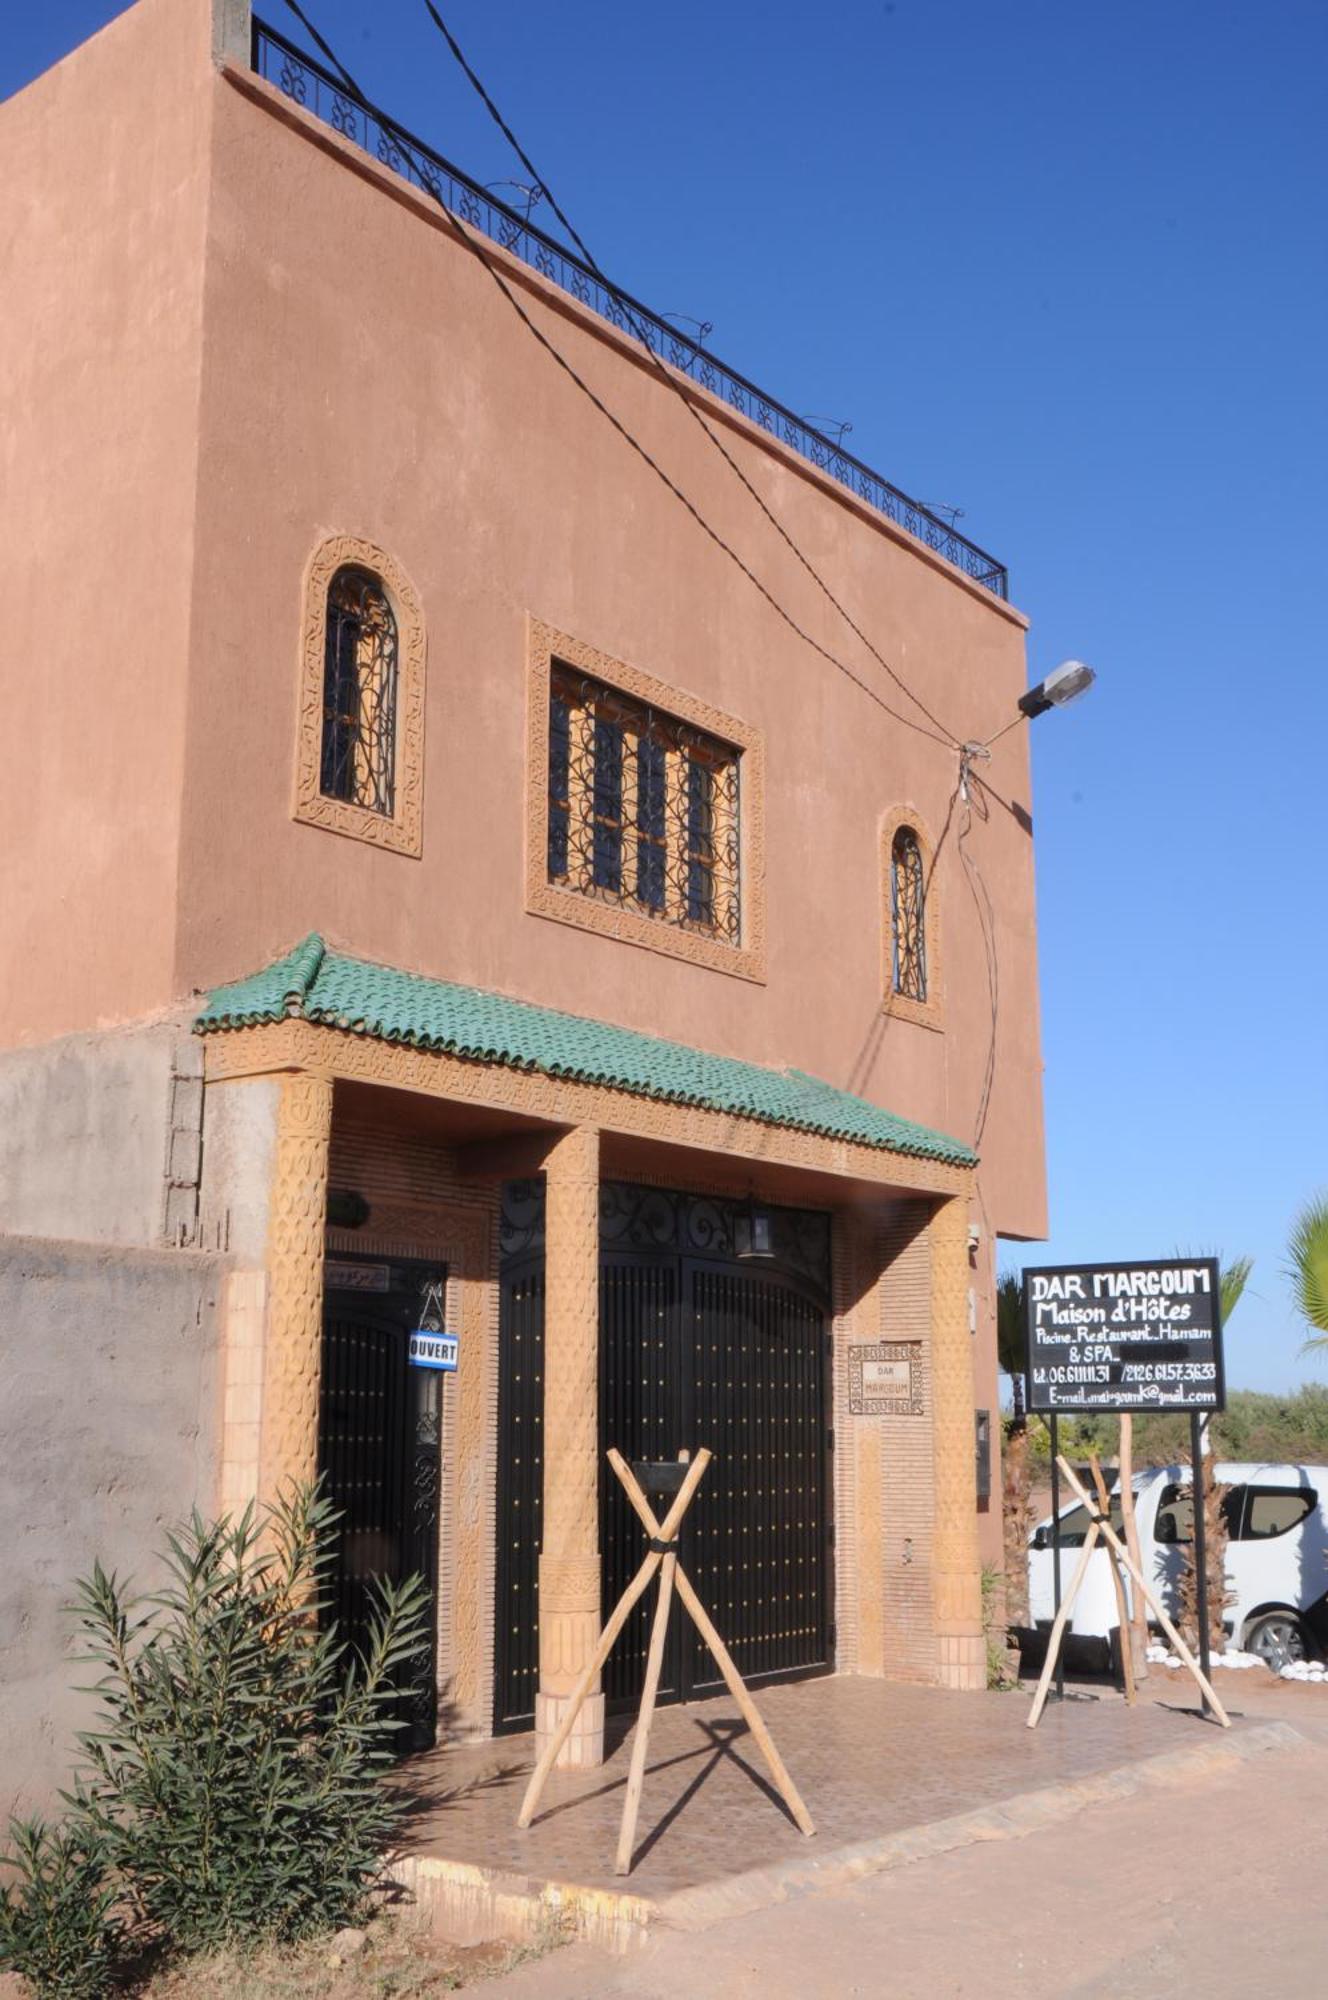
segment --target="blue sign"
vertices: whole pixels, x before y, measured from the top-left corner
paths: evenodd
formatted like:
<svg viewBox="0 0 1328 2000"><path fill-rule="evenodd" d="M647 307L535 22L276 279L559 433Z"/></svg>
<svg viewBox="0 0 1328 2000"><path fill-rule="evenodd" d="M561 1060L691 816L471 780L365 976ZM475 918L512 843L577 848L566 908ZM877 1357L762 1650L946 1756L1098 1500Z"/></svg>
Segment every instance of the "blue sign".
<svg viewBox="0 0 1328 2000"><path fill-rule="evenodd" d="M409 1335L408 1361L411 1366L443 1372L455 1372L458 1364L458 1335L418 1328Z"/></svg>

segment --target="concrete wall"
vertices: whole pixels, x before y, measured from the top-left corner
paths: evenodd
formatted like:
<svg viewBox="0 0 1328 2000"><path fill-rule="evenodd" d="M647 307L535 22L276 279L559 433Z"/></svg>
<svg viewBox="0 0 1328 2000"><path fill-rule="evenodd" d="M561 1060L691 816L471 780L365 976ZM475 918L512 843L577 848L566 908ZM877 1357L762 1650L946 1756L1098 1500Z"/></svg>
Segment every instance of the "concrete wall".
<svg viewBox="0 0 1328 2000"><path fill-rule="evenodd" d="M0 1046L133 1019L169 1003L172 984L201 351L202 265L211 96L210 17L206 0L143 0L0 109L0 530L7 570L0 690L13 771L0 793L0 850L5 854L5 947L0 956Z"/></svg>
<svg viewBox="0 0 1328 2000"><path fill-rule="evenodd" d="M189 1090L174 1088L177 1069L199 1067L199 1044L185 1026L162 1022L141 1030L65 1037L39 1047L0 1052L0 1233L80 1239L90 1244L158 1246L166 1231L167 1180L196 1185L201 1083Z"/></svg>
<svg viewBox="0 0 1328 2000"><path fill-rule="evenodd" d="M269 1202L276 1149L276 1133L280 1086L274 1077L209 1083L205 1092L199 1239L204 1246L224 1248L241 1267L262 1268L267 1247Z"/></svg>
<svg viewBox="0 0 1328 2000"><path fill-rule="evenodd" d="M3 1383L4 1447L0 1454L0 1528L5 1546L0 1576L0 1817L11 1804L50 1804L56 1786L67 1780L73 1732L88 1721L91 1704L72 1690L85 1675L70 1663L72 1624L62 1609L76 1580L95 1560L147 1582L162 1529L198 1503L205 1510L214 1505L219 1438L218 1317L222 1264L200 1253L128 1251L8 1237L0 1239L0 1379Z"/></svg>

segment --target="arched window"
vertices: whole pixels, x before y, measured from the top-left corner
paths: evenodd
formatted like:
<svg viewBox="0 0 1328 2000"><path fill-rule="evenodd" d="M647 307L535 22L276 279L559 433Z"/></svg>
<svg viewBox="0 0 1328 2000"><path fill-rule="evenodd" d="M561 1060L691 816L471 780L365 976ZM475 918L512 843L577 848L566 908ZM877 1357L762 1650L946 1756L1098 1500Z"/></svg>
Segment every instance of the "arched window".
<svg viewBox="0 0 1328 2000"><path fill-rule="evenodd" d="M927 999L926 888L922 848L912 827L899 826L892 840L890 873L893 940L892 986L895 994L923 1004Z"/></svg>
<svg viewBox="0 0 1328 2000"><path fill-rule="evenodd" d="M320 771L322 795L391 818L395 812L398 651L397 622L381 579L369 569L352 564L337 568L327 588Z"/></svg>

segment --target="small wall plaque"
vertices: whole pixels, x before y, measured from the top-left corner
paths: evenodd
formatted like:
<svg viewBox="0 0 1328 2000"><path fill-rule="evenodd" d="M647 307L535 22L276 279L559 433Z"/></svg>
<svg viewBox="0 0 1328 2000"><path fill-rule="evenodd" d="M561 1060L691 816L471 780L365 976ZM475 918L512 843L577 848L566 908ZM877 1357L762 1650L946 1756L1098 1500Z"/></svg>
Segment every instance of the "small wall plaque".
<svg viewBox="0 0 1328 2000"><path fill-rule="evenodd" d="M849 1406L851 1415L923 1415L923 1407L920 1341L902 1341L854 1345L849 1349Z"/></svg>
<svg viewBox="0 0 1328 2000"><path fill-rule="evenodd" d="M391 1287L391 1272L387 1263L366 1263L327 1259L324 1265L324 1284L327 1289L388 1293Z"/></svg>

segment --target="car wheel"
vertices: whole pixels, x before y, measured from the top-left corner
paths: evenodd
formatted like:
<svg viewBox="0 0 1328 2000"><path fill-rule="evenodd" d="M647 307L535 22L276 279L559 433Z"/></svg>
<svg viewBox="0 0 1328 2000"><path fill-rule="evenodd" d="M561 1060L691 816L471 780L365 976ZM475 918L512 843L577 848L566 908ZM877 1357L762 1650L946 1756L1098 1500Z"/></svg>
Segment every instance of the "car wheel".
<svg viewBox="0 0 1328 2000"><path fill-rule="evenodd" d="M1285 1665L1305 1661L1309 1651L1304 1628L1296 1615L1288 1611L1273 1611L1254 1618L1246 1629L1244 1649L1261 1657L1272 1670L1278 1671Z"/></svg>

